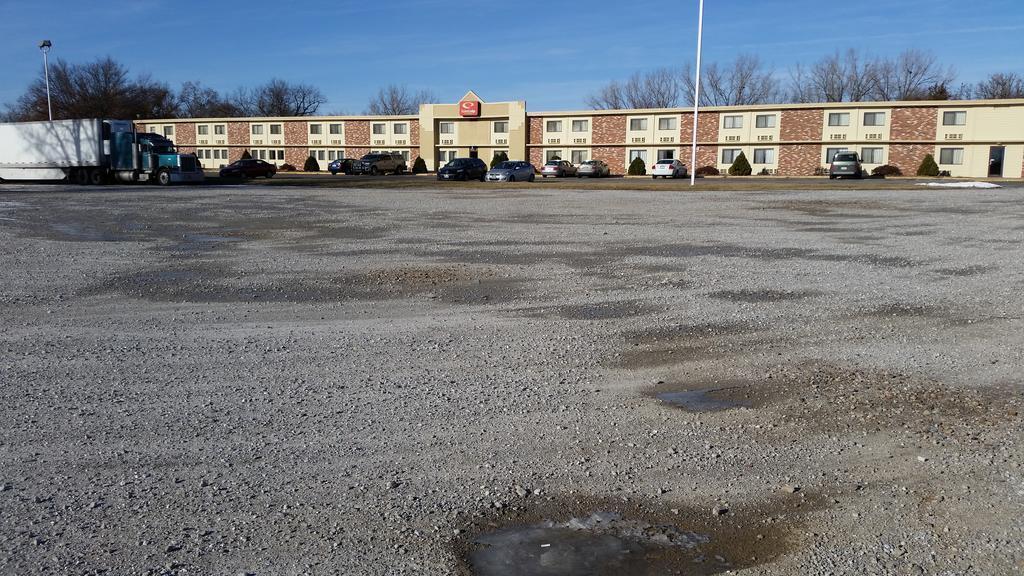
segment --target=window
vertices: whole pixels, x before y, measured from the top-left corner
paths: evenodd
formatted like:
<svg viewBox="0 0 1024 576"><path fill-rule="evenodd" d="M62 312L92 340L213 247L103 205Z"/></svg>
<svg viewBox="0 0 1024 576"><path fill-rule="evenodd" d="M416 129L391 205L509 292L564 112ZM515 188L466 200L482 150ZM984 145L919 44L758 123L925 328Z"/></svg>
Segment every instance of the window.
<svg viewBox="0 0 1024 576"><path fill-rule="evenodd" d="M657 151L657 158L660 162L660 160L670 160L675 158L675 150L671 149L662 149Z"/></svg>
<svg viewBox="0 0 1024 576"><path fill-rule="evenodd" d="M885 112L864 112L864 117L863 126L885 126Z"/></svg>
<svg viewBox="0 0 1024 576"><path fill-rule="evenodd" d="M342 124L338 123L329 124L329 134L334 135L340 135L342 132Z"/></svg>
<svg viewBox="0 0 1024 576"><path fill-rule="evenodd" d="M945 165L962 165L963 163L964 148L942 148L940 151L940 159L939 163Z"/></svg>
<svg viewBox="0 0 1024 576"><path fill-rule="evenodd" d="M318 135L322 134L322 124L309 124L309 133L312 135Z"/></svg>
<svg viewBox="0 0 1024 576"><path fill-rule="evenodd" d="M775 158L775 150L771 148L756 148L754 151L754 164L774 164Z"/></svg>
<svg viewBox="0 0 1024 576"><path fill-rule="evenodd" d="M589 150L572 150L570 154L570 161L575 165L581 164L589 159Z"/></svg>
<svg viewBox="0 0 1024 576"><path fill-rule="evenodd" d="M546 121L546 132L562 132L562 121Z"/></svg>
<svg viewBox="0 0 1024 576"><path fill-rule="evenodd" d="M658 130L675 130L677 125L677 119L673 117L666 118L658 118Z"/></svg>
<svg viewBox="0 0 1024 576"><path fill-rule="evenodd" d="M839 153L848 151L848 149L844 147L838 148L827 148L825 156L825 163L829 164L833 162L835 155Z"/></svg>
<svg viewBox="0 0 1024 576"><path fill-rule="evenodd" d="M377 135L382 135L386 133L386 125L383 123L373 123L372 126L372 134Z"/></svg>
<svg viewBox="0 0 1024 576"><path fill-rule="evenodd" d="M209 126L207 125L201 125L197 126L197 131L198 135L208 135L209 133Z"/></svg>
<svg viewBox="0 0 1024 576"><path fill-rule="evenodd" d="M251 134L254 135L262 135L263 133L263 126L258 124L253 124L255 125L251 125Z"/></svg>
<svg viewBox="0 0 1024 576"><path fill-rule="evenodd" d="M272 135L282 135L282 124L271 124L269 128L269 133Z"/></svg>
<svg viewBox="0 0 1024 576"><path fill-rule="evenodd" d="M943 126L964 126L966 123L966 111L948 111L943 113Z"/></svg>
<svg viewBox="0 0 1024 576"><path fill-rule="evenodd" d="M629 128L630 131L643 131L647 130L647 118L634 118L630 119Z"/></svg>
<svg viewBox="0 0 1024 576"><path fill-rule="evenodd" d="M743 127L743 117L738 115L729 115L723 117L723 129L739 129Z"/></svg>
<svg viewBox="0 0 1024 576"><path fill-rule="evenodd" d="M167 125L163 127L163 134L164 136L169 138L174 136L174 126L172 125Z"/></svg>
<svg viewBox="0 0 1024 576"><path fill-rule="evenodd" d="M221 150L217 149L213 150L213 159L221 159ZM207 150L207 156L205 157L209 158L209 150Z"/></svg>
<svg viewBox="0 0 1024 576"><path fill-rule="evenodd" d="M629 161L630 163L637 158L639 158L646 163L647 157L646 150L640 149L635 150L629 150Z"/></svg>
<svg viewBox="0 0 1024 576"><path fill-rule="evenodd" d="M454 122L439 122L439 134L454 134Z"/></svg>
<svg viewBox="0 0 1024 576"><path fill-rule="evenodd" d="M865 164L883 164L883 148L874 147L872 148L861 148L861 154L862 162Z"/></svg>
<svg viewBox="0 0 1024 576"><path fill-rule="evenodd" d="M572 132L587 132L589 129L589 120L573 120L571 126Z"/></svg>
<svg viewBox="0 0 1024 576"><path fill-rule="evenodd" d="M755 118L755 124L756 128L775 128L776 124L776 115L772 114L766 114L764 115L757 115Z"/></svg>
<svg viewBox="0 0 1024 576"><path fill-rule="evenodd" d="M317 150L317 159L320 161L324 161L326 158L326 151L324 150Z"/></svg>
<svg viewBox="0 0 1024 576"><path fill-rule="evenodd" d="M330 150L329 152L328 150L328 159L332 161L336 159L336 153L334 150Z"/></svg>
<svg viewBox="0 0 1024 576"><path fill-rule="evenodd" d="M502 134L508 133L508 121L497 121L493 123L493 133Z"/></svg>
<svg viewBox="0 0 1024 576"><path fill-rule="evenodd" d="M829 113L828 118L828 126L849 126L850 120L850 113Z"/></svg>
<svg viewBox="0 0 1024 576"><path fill-rule="evenodd" d="M400 152L400 154L402 157L404 161L408 162L410 155L409 150L405 150Z"/></svg>
<svg viewBox="0 0 1024 576"><path fill-rule="evenodd" d="M439 154L439 163L446 163L450 161L455 159L456 155L456 151L452 150L445 151L443 149Z"/></svg>
<svg viewBox="0 0 1024 576"><path fill-rule="evenodd" d="M221 159L227 160L229 158L227 149L222 149L221 152Z"/></svg>
<svg viewBox="0 0 1024 576"><path fill-rule="evenodd" d="M399 135L403 135L407 134L408 129L407 128L408 125L405 123L394 123L393 126L393 134Z"/></svg>
<svg viewBox="0 0 1024 576"><path fill-rule="evenodd" d="M217 124L219 125L214 125L214 134L217 135L224 135L226 132L226 126L222 124Z"/></svg>
<svg viewBox="0 0 1024 576"><path fill-rule="evenodd" d="M558 160L562 158L562 150L545 150L545 161Z"/></svg>
<svg viewBox="0 0 1024 576"><path fill-rule="evenodd" d="M742 151L741 149L735 148L730 149L722 149L722 155L721 164L732 164Z"/></svg>

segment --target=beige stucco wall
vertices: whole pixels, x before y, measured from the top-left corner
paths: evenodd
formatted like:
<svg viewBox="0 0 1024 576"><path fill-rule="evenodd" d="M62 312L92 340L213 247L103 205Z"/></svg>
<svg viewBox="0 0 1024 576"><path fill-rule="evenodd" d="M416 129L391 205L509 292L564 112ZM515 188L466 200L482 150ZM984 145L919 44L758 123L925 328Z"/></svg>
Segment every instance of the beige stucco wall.
<svg viewBox="0 0 1024 576"><path fill-rule="evenodd" d="M508 157L514 160L525 159L528 134L525 102L480 102L480 116L472 118L460 117L458 103L446 104L425 104L420 106L420 154L429 169L437 169L437 149L456 150L458 158L469 156L471 147L476 146L478 157L489 163L495 150L507 150ZM452 135L438 133L438 122L453 122L455 131ZM494 134L494 121L508 121L508 132L504 135ZM470 93L464 98L480 100ZM506 144L498 144L497 140L505 140Z"/></svg>

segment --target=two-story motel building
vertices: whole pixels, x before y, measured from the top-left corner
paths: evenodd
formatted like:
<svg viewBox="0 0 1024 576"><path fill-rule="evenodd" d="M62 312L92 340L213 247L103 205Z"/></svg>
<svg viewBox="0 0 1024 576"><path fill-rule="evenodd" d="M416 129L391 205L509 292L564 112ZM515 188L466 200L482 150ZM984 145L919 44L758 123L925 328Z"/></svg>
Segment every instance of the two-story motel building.
<svg viewBox="0 0 1024 576"><path fill-rule="evenodd" d="M244 151L278 165L287 163L301 168L308 156L316 157L323 169L334 158L358 157L373 151L398 151L411 163L420 156L431 171L454 157L478 157L488 161L501 150L511 159L528 159L537 167L555 156L577 164L588 159L604 159L615 173L622 173L636 156L650 164L662 158L679 158L689 165L693 115L688 109L598 110L555 112L527 112L525 101L485 102L470 90L458 103L421 105L418 116L339 116L141 120L140 128L169 136L183 152L195 152L207 169L215 169L240 158ZM962 177L1024 177L1024 100L983 100L796 104L701 108L699 116L697 165L727 169L742 150L755 171L790 176L812 175L826 167L837 150L858 151L867 170L886 164L898 166L906 175L913 175L926 154L933 154L941 169Z"/></svg>

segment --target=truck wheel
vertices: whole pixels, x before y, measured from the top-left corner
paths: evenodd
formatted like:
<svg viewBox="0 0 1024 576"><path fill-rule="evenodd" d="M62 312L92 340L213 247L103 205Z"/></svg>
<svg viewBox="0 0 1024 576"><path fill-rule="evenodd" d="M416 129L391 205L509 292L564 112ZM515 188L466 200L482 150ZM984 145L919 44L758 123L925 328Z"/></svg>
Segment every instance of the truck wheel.
<svg viewBox="0 0 1024 576"><path fill-rule="evenodd" d="M369 173L371 176L375 176L378 174L378 170L376 166L371 166Z"/></svg>
<svg viewBox="0 0 1024 576"><path fill-rule="evenodd" d="M89 183L93 185L101 185L105 183L106 179L105 175L103 171L99 169L94 169L89 172L88 179L89 177Z"/></svg>
<svg viewBox="0 0 1024 576"><path fill-rule="evenodd" d="M75 183L79 185L84 185L88 184L89 179L89 175L88 171L83 169L79 169L74 172L75 179Z"/></svg>
<svg viewBox="0 0 1024 576"><path fill-rule="evenodd" d="M156 183L162 186L168 186L171 182L171 177L169 171L164 169L158 171L156 175Z"/></svg>

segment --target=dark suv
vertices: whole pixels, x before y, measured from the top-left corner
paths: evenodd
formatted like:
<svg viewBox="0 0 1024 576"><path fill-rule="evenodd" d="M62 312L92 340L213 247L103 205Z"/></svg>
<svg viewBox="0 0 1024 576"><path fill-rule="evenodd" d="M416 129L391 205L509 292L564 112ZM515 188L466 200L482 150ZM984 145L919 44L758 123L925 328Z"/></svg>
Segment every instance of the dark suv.
<svg viewBox="0 0 1024 576"><path fill-rule="evenodd" d="M400 174L407 169L405 161L401 154L397 153L372 153L363 156L360 160L352 165L352 173L357 174L368 174L373 175L389 173Z"/></svg>
<svg viewBox="0 0 1024 576"><path fill-rule="evenodd" d="M488 170L487 164L482 160L478 158L455 158L449 162L437 172L437 180L477 180L484 181Z"/></svg>
<svg viewBox="0 0 1024 576"><path fill-rule="evenodd" d="M850 177L859 179L863 177L863 171L861 163L856 152L845 151L836 153L830 165L829 172L829 178L834 179L844 177Z"/></svg>

